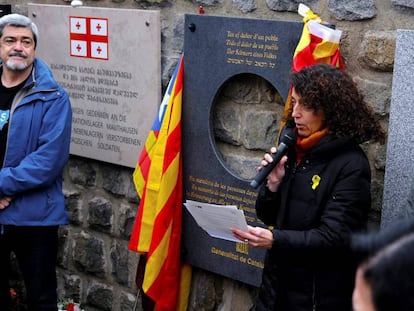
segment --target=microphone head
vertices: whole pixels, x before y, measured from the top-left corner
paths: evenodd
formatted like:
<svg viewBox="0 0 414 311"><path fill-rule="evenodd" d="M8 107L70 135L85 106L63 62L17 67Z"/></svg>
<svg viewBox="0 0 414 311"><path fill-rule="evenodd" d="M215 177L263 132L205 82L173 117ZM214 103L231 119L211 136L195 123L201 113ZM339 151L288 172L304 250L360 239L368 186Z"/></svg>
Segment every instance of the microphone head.
<svg viewBox="0 0 414 311"><path fill-rule="evenodd" d="M256 190L263 182L267 176L270 172L277 164L286 153L288 149L293 147L295 145L297 137L297 133L296 128L288 127L284 127L280 136L280 141L276 153L272 154L273 161L267 165L261 168L256 175L253 181L251 181L250 186Z"/></svg>
<svg viewBox="0 0 414 311"><path fill-rule="evenodd" d="M284 143L288 148L292 148L296 143L297 135L298 137L297 132L295 127L285 127L282 132L281 134L280 143Z"/></svg>

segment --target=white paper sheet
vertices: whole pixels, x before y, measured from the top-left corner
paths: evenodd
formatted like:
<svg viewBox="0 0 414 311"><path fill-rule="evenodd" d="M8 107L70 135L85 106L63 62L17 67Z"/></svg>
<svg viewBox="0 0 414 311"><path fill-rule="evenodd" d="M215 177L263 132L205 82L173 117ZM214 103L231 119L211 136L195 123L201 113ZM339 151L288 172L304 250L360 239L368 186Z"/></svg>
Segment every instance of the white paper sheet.
<svg viewBox="0 0 414 311"><path fill-rule="evenodd" d="M232 235L230 228L235 227L242 229L244 231L248 230L246 221L243 210L238 209L236 205L219 205L187 200L184 204L187 209L193 217L198 225L212 237L238 242L242 242Z"/></svg>

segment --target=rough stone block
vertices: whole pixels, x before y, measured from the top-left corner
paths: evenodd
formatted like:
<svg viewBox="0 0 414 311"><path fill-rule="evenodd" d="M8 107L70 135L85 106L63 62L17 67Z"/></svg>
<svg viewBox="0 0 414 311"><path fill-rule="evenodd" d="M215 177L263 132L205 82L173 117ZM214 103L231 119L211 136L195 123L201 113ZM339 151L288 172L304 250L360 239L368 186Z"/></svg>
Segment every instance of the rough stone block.
<svg viewBox="0 0 414 311"><path fill-rule="evenodd" d="M77 191L72 191L64 190L65 201L67 209L68 210L70 223L75 225L79 225L81 224L83 219L82 212L82 207L81 192Z"/></svg>
<svg viewBox="0 0 414 311"><path fill-rule="evenodd" d="M370 19L376 17L376 8L374 0L366 0L362 1L358 0L349 0L345 1L341 0L329 0L328 4L328 8L330 12L334 15L336 19L341 20L345 20L352 21Z"/></svg>
<svg viewBox="0 0 414 311"><path fill-rule="evenodd" d="M123 239L129 241L132 231L135 220L136 214L136 208L137 207L133 208L129 205L123 204L121 202L119 209L119 220L118 224L119 232L119 236Z"/></svg>
<svg viewBox="0 0 414 311"><path fill-rule="evenodd" d="M112 307L114 298L113 295L113 288L104 284L95 282L88 288L87 299L87 304L92 306L98 308L103 311L110 311L114 309Z"/></svg>
<svg viewBox="0 0 414 311"><path fill-rule="evenodd" d="M107 233L111 232L112 227L113 223L113 210L111 202L103 198L99 197L95 197L88 202L89 209L88 210L88 219L89 227L95 230Z"/></svg>
<svg viewBox="0 0 414 311"><path fill-rule="evenodd" d="M74 253L73 261L75 265L80 271L94 275L98 277L103 278L105 274L104 244L103 240L97 238L90 235L83 231L74 237Z"/></svg>
<svg viewBox="0 0 414 311"><path fill-rule="evenodd" d="M129 269L128 260L128 256L129 252L127 247L117 242L114 242L111 248L110 254L112 265L112 274L118 283L122 285L127 285L130 273Z"/></svg>
<svg viewBox="0 0 414 311"><path fill-rule="evenodd" d="M392 72L394 64L395 44L395 33L391 31L367 31L361 44L361 49L359 57L360 61L365 65L375 70L379 71Z"/></svg>
<svg viewBox="0 0 414 311"><path fill-rule="evenodd" d="M74 184L79 185L85 187L94 187L96 184L96 171L94 167L88 162L84 160L80 160L72 159L68 164L67 168L69 177Z"/></svg>

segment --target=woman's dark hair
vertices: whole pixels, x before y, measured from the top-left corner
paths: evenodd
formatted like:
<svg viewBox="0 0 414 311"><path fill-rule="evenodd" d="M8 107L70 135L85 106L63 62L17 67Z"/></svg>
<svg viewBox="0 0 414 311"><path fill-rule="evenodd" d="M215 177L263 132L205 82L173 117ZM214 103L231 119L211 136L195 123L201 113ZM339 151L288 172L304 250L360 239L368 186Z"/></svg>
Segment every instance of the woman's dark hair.
<svg viewBox="0 0 414 311"><path fill-rule="evenodd" d="M414 266L413 262L414 254L414 232L390 244L381 250L366 262L362 265L363 277L371 287L373 300L374 305L377 311L410 311L414 310Z"/></svg>
<svg viewBox="0 0 414 311"><path fill-rule="evenodd" d="M363 97L355 83L347 73L340 69L327 64L317 64L305 68L298 72L292 73L291 78L291 86L301 98L301 104L305 106L324 113L325 119L325 123L331 133L337 137L351 138L358 143L362 143L371 140L383 143L385 139L385 133L376 117L372 108L365 102Z"/></svg>

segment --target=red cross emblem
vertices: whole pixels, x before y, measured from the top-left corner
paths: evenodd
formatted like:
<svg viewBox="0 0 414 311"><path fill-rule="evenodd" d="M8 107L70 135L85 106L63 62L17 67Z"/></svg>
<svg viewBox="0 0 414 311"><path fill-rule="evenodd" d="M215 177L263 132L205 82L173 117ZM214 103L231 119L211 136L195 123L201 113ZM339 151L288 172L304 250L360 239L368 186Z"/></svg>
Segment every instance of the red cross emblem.
<svg viewBox="0 0 414 311"><path fill-rule="evenodd" d="M70 55L76 57L92 58L95 59L108 60L108 19L102 18L82 17L70 16Z"/></svg>

